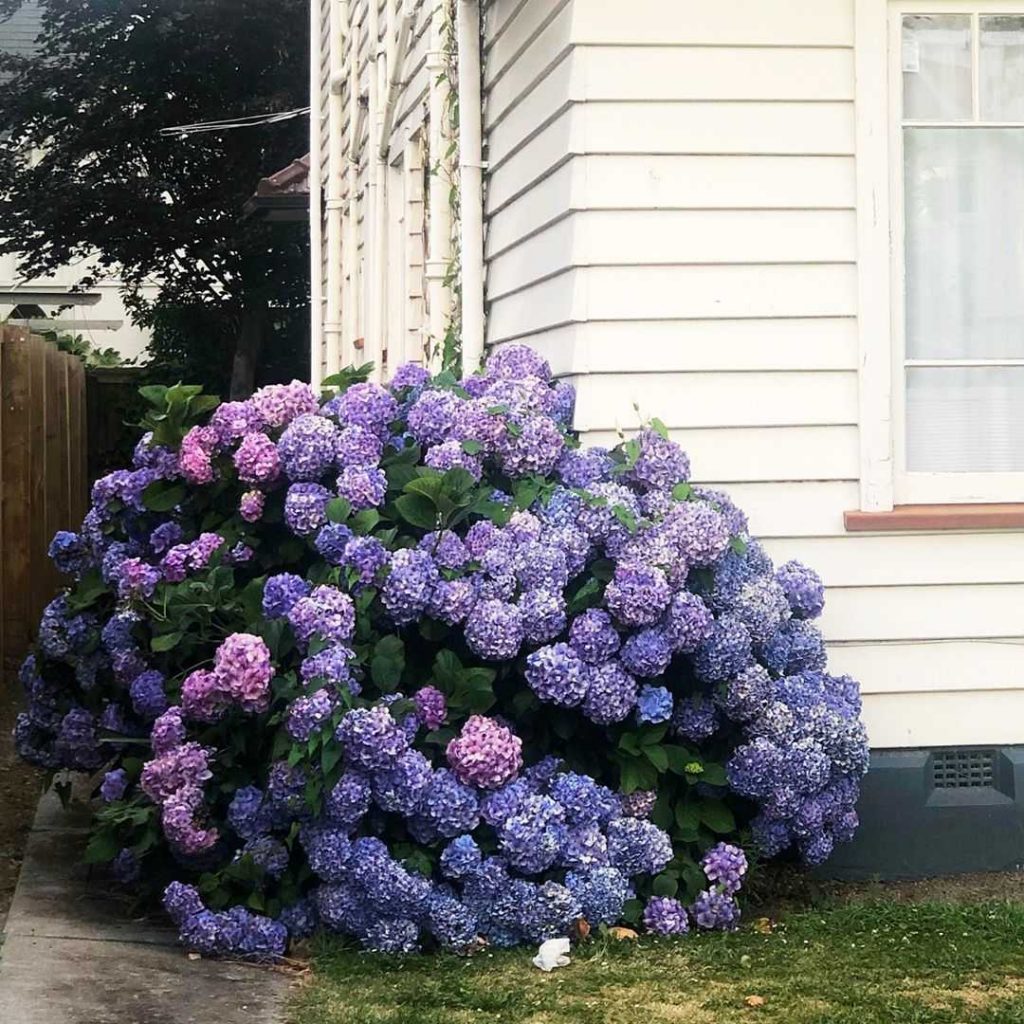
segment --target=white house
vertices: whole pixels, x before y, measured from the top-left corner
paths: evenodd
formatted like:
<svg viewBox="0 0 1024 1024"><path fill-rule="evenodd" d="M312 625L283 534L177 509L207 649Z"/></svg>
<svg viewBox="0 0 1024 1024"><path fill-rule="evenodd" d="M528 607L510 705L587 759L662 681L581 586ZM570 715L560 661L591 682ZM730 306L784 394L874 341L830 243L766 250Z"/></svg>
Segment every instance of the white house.
<svg viewBox="0 0 1024 1024"><path fill-rule="evenodd" d="M312 228L314 235L314 379L349 362L431 360L452 320L461 317L466 357L515 338L536 346L578 389L576 427L596 444L637 425L634 404L665 421L690 453L697 478L731 492L776 560L798 557L817 568L830 586L823 624L835 668L860 678L875 761L865 817L926 829L984 829L998 853L965 858L974 867L1023 862L1024 740L1024 0L489 0L325 0L313 9ZM925 857L901 870L943 869L960 862ZM458 95L459 130L449 127L453 95Z"/></svg>
<svg viewBox="0 0 1024 1024"><path fill-rule="evenodd" d="M0 254L0 322L8 321L38 330L52 330L73 335L81 335L97 349L114 348L123 358L132 359L142 354L149 343L149 332L132 323L121 297L121 281L108 273L101 273L92 289L83 290L76 287L83 277L95 268L82 265L61 267L54 275L40 279L23 279L17 270L17 256ZM42 6L34 0L27 0L9 18L0 22L0 51L28 56L36 52L36 41L41 28ZM148 292L157 293L155 286Z"/></svg>

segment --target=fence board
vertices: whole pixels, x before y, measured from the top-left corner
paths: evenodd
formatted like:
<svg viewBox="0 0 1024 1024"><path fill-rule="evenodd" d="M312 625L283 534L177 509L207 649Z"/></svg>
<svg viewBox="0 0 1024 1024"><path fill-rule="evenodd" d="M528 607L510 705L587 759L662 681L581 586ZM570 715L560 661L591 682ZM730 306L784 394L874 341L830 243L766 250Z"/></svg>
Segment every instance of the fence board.
<svg viewBox="0 0 1024 1024"><path fill-rule="evenodd" d="M78 525L86 507L86 459L84 369L79 359L59 352L49 343L23 329L0 325L0 665L8 676L28 649L40 612L61 584L46 555L52 533Z"/></svg>

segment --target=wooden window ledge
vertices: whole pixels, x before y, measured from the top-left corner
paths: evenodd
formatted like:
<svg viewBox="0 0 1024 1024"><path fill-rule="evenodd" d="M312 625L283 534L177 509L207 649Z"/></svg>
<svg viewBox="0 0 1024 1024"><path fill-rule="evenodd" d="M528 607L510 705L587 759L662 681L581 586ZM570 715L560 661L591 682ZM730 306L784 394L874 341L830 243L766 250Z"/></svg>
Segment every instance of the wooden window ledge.
<svg viewBox="0 0 1024 1024"><path fill-rule="evenodd" d="M891 511L848 511L843 514L847 532L882 531L982 530L1009 529L1024 529L1024 503L986 504L924 504L895 506Z"/></svg>

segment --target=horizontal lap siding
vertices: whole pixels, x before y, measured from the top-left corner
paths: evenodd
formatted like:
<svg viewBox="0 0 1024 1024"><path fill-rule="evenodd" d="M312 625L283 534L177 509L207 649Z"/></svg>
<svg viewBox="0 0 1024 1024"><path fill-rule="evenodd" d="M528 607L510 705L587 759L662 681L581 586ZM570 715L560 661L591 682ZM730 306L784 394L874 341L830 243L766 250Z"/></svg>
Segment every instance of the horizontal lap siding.
<svg viewBox="0 0 1024 1024"><path fill-rule="evenodd" d="M578 385L577 422L586 442L611 445L643 416L659 416L691 455L694 480L729 490L777 563L796 557L817 568L830 586L822 624L835 669L861 679L870 736L875 747L1023 741L1024 696L1024 532L849 535L842 516L859 501L856 191L854 149L853 0L636 0L627 6L578 1L568 5L498 4L502 33L491 47L506 63L486 69L495 149L487 196L489 341L525 340L545 354L555 371Z"/></svg>

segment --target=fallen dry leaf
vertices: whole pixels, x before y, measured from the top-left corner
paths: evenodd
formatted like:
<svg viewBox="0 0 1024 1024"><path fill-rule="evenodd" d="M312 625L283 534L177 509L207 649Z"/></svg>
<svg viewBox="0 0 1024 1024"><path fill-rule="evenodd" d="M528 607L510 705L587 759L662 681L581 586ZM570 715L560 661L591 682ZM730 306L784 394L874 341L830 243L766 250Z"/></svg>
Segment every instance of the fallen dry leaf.
<svg viewBox="0 0 1024 1024"><path fill-rule="evenodd" d="M588 921L585 918L581 917L575 922L575 932L579 940L586 940L589 936L591 932L591 927Z"/></svg>
<svg viewBox="0 0 1024 1024"><path fill-rule="evenodd" d="M747 995L744 1000L745 1005L749 1007L756 1008L765 1005L765 1001L764 997L757 995Z"/></svg>
<svg viewBox="0 0 1024 1024"><path fill-rule="evenodd" d="M608 933L611 937L617 940L635 940L639 937L635 930L625 927L615 927L609 928Z"/></svg>
<svg viewBox="0 0 1024 1024"><path fill-rule="evenodd" d="M770 934L774 929L775 923L768 917L759 917L754 921L752 926L754 931L759 934Z"/></svg>

